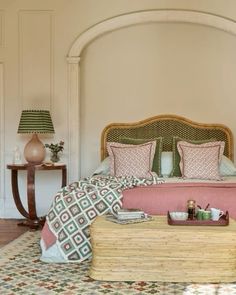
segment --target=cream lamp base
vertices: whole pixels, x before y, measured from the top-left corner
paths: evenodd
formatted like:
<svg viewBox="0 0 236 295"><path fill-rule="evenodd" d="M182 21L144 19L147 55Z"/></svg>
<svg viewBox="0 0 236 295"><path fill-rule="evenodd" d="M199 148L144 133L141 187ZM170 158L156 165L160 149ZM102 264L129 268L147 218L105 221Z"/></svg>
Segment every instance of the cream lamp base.
<svg viewBox="0 0 236 295"><path fill-rule="evenodd" d="M39 139L37 134L35 133L34 133L31 139L26 145L24 149L24 156L26 160L29 164L41 164L45 158L46 153L44 145Z"/></svg>

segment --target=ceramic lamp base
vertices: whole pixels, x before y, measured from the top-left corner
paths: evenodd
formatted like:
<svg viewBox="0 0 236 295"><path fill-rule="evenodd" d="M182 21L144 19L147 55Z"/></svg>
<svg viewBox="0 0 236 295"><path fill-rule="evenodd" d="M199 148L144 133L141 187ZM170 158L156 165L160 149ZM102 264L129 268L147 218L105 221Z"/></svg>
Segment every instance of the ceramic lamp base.
<svg viewBox="0 0 236 295"><path fill-rule="evenodd" d="M39 139L37 134L34 133L31 140L26 144L24 151L24 156L27 162L31 164L38 164L42 163L45 158L46 153L45 148L43 144Z"/></svg>

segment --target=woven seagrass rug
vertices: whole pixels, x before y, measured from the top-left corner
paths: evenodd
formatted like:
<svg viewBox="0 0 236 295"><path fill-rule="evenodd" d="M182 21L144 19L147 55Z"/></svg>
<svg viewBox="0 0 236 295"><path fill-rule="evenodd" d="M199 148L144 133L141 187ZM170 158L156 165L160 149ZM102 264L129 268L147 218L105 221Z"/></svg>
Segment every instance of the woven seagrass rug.
<svg viewBox="0 0 236 295"><path fill-rule="evenodd" d="M95 281L88 276L88 272L90 265L89 260L80 264L47 264L40 261L39 232L27 232L17 239L5 247L0 249L0 295L12 295L16 294L29 295L49 295L54 294L75 295L94 295L98 294L121 295L137 295L154 294L177 295L182 294L186 295L199 294L214 295L218 294L227 295L236 294L236 284L198 284L176 283L150 282L113 282Z"/></svg>

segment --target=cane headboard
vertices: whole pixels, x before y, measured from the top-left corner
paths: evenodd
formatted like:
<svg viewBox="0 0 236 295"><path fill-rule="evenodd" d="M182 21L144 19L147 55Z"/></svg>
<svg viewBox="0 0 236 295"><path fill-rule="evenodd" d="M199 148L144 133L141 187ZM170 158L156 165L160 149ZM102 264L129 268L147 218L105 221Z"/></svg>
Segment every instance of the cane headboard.
<svg viewBox="0 0 236 295"><path fill-rule="evenodd" d="M163 151L172 151L172 140L173 136L178 136L185 139L194 140L202 140L215 138L215 140L224 141L225 145L224 155L233 160L233 148L234 150L233 136L231 130L226 126L222 124L210 124L198 123L177 115L161 115L152 117L145 120L133 123L112 123L105 127L102 133L101 140L101 158L102 160L107 156L106 143L111 141L118 142L121 137L152 139L158 137L163 137Z"/></svg>

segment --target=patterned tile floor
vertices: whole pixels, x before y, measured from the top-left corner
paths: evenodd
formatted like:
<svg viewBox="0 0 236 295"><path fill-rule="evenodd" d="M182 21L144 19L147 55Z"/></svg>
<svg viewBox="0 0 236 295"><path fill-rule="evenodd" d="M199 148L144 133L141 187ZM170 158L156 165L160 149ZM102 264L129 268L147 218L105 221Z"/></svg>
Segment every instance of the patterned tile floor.
<svg viewBox="0 0 236 295"><path fill-rule="evenodd" d="M75 295L94 295L98 294L121 295L143 295L148 294L177 295L181 294L186 295L229 295L236 295L236 284L201 284L173 283L151 282L107 282L95 281L88 277L88 270L91 263L87 261L80 264L47 264L40 261L39 232L27 232L10 244L0 250L0 295L12 295L16 294L29 295L49 295L54 294Z"/></svg>

